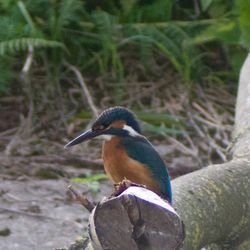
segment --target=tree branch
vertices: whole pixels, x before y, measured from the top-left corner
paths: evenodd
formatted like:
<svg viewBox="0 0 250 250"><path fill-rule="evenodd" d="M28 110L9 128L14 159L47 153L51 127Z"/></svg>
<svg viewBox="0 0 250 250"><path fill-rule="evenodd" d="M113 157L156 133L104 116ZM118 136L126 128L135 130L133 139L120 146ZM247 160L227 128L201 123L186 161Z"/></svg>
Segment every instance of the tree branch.
<svg viewBox="0 0 250 250"><path fill-rule="evenodd" d="M247 233L250 235L250 181L250 166L247 162L243 162L238 160L234 160L228 163L217 165L213 165L203 169L175 179L172 183L174 200L173 205L184 222L186 230L186 238L183 249L200 249L205 246L212 243L216 243L224 246L228 244L232 246Z"/></svg>
<svg viewBox="0 0 250 250"><path fill-rule="evenodd" d="M224 164L210 166L178 178L172 181L173 191L173 205L183 220L186 228L186 237L183 249L191 250L200 249L205 246L214 243L228 249L236 249L241 244L247 244L248 248L242 249L250 249L250 244L249 240L250 230L250 163L249 159L250 151L250 89L250 56L249 54L241 70L238 95L236 109L235 132L233 144L233 160Z"/></svg>
<svg viewBox="0 0 250 250"><path fill-rule="evenodd" d="M94 207L93 203L90 202L86 197L82 195L77 191L70 185L69 184L68 189L76 198L81 205L82 205L90 212L92 211Z"/></svg>
<svg viewBox="0 0 250 250"><path fill-rule="evenodd" d="M86 84L85 83L84 79L80 71L74 66L66 62L65 61L65 66L69 68L69 69L73 71L77 78L83 91L83 93L86 98L93 115L96 118L98 115L98 110L95 105L91 95L88 89Z"/></svg>
<svg viewBox="0 0 250 250"><path fill-rule="evenodd" d="M245 158L250 160L250 103L250 55L249 53L241 69L239 82L237 99L236 106L235 123L235 127L232 145L232 149L234 158Z"/></svg>

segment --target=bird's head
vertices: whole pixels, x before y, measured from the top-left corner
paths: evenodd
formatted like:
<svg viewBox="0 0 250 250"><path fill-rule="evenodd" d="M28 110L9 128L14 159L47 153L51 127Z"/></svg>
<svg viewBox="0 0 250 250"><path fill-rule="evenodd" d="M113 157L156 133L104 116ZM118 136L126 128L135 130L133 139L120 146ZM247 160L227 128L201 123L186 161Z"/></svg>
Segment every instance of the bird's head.
<svg viewBox="0 0 250 250"><path fill-rule="evenodd" d="M65 145L65 147L69 147L91 139L98 136L105 135L111 136L115 135L120 136L135 136L141 133L140 126L134 114L129 110L123 107L112 107L102 112L97 119L93 122L92 128L82 133L74 139Z"/></svg>

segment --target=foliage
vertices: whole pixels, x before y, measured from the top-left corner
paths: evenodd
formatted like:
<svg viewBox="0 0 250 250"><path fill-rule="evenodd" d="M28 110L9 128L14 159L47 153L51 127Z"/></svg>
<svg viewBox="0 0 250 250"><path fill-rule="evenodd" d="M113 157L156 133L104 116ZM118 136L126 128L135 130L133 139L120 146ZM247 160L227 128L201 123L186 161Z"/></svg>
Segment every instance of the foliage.
<svg viewBox="0 0 250 250"><path fill-rule="evenodd" d="M86 76L91 77L102 76L104 82L110 82L105 86L113 99L114 103L119 103L127 97L126 90L126 82L134 70L130 63L135 61L144 69L143 76L145 80L163 76L153 70L157 67L163 67L168 61L172 68L182 79L183 83L190 87L193 82L205 82L209 79L217 79L216 82L222 82L229 77L238 76L238 70L245 54L244 48L249 48L250 38L250 29L249 25L250 9L249 1L239 0L233 1L217 0L201 0L198 13L192 1L159 0L155 1L147 0L111 1L51 0L23 1L9 0L0 2L0 54L1 58L0 69L1 78L0 85L0 92L7 91L7 86L11 87L11 80L21 69L25 61L27 50L31 45L34 49L34 57L33 61L42 72L42 76L47 87L43 89L48 98L55 96L63 97L63 88L67 89L70 84L71 73L65 69L65 61L77 66ZM216 62L217 51L223 51L227 60L226 66ZM228 67L233 69L229 74L224 74ZM33 73L36 69L32 67Z"/></svg>
<svg viewBox="0 0 250 250"><path fill-rule="evenodd" d="M249 49L250 47L250 14L249 16L250 10L250 2L248 1L241 0L237 0L236 3L237 8L239 17L239 28L241 31L240 41L243 45L244 46Z"/></svg>
<svg viewBox="0 0 250 250"><path fill-rule="evenodd" d="M85 177L80 177L72 178L71 181L77 183L88 185L89 191L93 194L91 195L96 195L99 191L100 193L100 181L107 180L108 178L106 174L91 174Z"/></svg>
<svg viewBox="0 0 250 250"><path fill-rule="evenodd" d="M0 42L0 56L3 56L9 53L15 54L13 53L19 52L23 50L27 50L29 46L32 46L34 48L53 47L63 47L63 44L59 42L55 41L51 41L43 39L37 38L16 38L18 39L9 40Z"/></svg>
<svg viewBox="0 0 250 250"><path fill-rule="evenodd" d="M78 183L85 184L94 182L98 182L104 180L108 179L107 178L107 175L103 174L92 174L94 175L90 175L85 177L77 177L72 179L73 182Z"/></svg>

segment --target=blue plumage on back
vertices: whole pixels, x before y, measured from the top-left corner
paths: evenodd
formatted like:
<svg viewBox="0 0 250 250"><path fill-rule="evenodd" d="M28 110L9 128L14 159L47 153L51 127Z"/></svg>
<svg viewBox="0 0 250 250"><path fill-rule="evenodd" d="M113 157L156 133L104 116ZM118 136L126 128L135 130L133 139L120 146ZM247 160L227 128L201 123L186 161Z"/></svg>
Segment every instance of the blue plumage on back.
<svg viewBox="0 0 250 250"><path fill-rule="evenodd" d="M124 146L129 156L130 157L135 160L147 166L150 170L155 179L160 183L160 189L165 198L171 203L172 201L172 195L169 175L167 170L165 164L161 158L158 153L152 145L145 137L141 136L136 137L126 136L127 137L123 137L120 143Z"/></svg>

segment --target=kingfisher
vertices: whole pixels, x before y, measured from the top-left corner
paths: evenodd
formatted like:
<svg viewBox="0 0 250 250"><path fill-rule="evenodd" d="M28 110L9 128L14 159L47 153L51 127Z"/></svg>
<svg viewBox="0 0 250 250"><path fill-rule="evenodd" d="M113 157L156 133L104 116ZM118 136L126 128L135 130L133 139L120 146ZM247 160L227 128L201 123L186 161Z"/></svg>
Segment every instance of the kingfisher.
<svg viewBox="0 0 250 250"><path fill-rule="evenodd" d="M99 136L103 136L104 140L102 148L102 157L105 171L110 179L115 183L119 183L126 179L134 183L141 185L145 185L147 189L151 190L172 204L172 194L169 174L164 162L156 150L146 137L141 134L141 129L138 121L135 115L131 111L123 107L117 106L109 108L102 112L92 125L91 129L85 131L64 146L67 148Z"/></svg>

